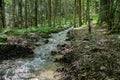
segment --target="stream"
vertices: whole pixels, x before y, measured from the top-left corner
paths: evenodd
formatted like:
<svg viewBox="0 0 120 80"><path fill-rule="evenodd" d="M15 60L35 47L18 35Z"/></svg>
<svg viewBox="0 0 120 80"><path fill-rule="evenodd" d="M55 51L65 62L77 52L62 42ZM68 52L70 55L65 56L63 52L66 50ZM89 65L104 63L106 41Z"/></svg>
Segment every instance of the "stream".
<svg viewBox="0 0 120 80"><path fill-rule="evenodd" d="M67 42L65 41L67 38L67 32L72 29L72 27L68 29L60 32L58 33L54 33L50 34L51 36L51 38L47 39L50 41L46 44L44 44L42 45L37 47L33 50L35 55L34 54L34 58L22 58L14 60L6 60L2 62L0 62L0 80L43 80L35 77L39 74L39 72L43 73L42 72L43 69L47 69L53 67L53 68L55 67L55 63L52 60L50 56L51 51L55 50L56 48L57 50L57 45L60 44L64 44ZM38 42L36 43L40 43L42 42Z"/></svg>

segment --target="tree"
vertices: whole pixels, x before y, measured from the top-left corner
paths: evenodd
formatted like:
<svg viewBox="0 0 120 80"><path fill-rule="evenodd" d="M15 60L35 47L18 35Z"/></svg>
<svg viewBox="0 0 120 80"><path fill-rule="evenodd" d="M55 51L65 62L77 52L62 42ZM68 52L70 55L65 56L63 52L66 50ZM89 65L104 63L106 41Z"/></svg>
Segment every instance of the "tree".
<svg viewBox="0 0 120 80"><path fill-rule="evenodd" d="M22 28L23 26L23 22L22 9L22 4L23 0L18 0L18 18L19 22L18 20L19 28Z"/></svg>
<svg viewBox="0 0 120 80"><path fill-rule="evenodd" d="M115 13L114 16L115 14L114 19L114 24L113 29L118 32L119 30L120 32L120 0L116 0L116 4L115 2L116 8L115 6L116 10L115 8Z"/></svg>
<svg viewBox="0 0 120 80"><path fill-rule="evenodd" d="M91 27L90 23L91 25L90 20L90 0L87 0L87 10L86 8L87 12L87 14L86 12L87 16L88 28L88 30L91 34Z"/></svg>
<svg viewBox="0 0 120 80"><path fill-rule="evenodd" d="M51 0L48 0L48 26L51 27L52 26L51 23L52 23L51 16Z"/></svg>
<svg viewBox="0 0 120 80"><path fill-rule="evenodd" d="M82 24L82 17L81 12L82 14L81 6L82 8L81 1L82 0L78 0L79 4L79 28Z"/></svg>
<svg viewBox="0 0 120 80"><path fill-rule="evenodd" d="M0 0L0 27L1 25L3 29L4 28L6 27L5 20L5 4L4 0Z"/></svg>
<svg viewBox="0 0 120 80"><path fill-rule="evenodd" d="M35 0L35 26L38 27L38 0Z"/></svg>
<svg viewBox="0 0 120 80"><path fill-rule="evenodd" d="M25 28L28 28L28 0L25 0Z"/></svg>
<svg viewBox="0 0 120 80"><path fill-rule="evenodd" d="M74 27L76 27L76 23L77 11L77 0L75 0L74 9Z"/></svg>
<svg viewBox="0 0 120 80"><path fill-rule="evenodd" d="M12 19L13 17L12 27L16 27L15 16L15 9L16 5L15 0L12 0Z"/></svg>

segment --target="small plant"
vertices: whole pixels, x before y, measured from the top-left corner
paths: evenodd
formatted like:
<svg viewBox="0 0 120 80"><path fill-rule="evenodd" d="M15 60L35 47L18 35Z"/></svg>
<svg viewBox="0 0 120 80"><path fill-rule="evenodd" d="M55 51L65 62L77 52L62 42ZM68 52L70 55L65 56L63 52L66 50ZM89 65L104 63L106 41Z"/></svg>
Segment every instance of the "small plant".
<svg viewBox="0 0 120 80"><path fill-rule="evenodd" d="M0 42L6 42L6 39L2 37L0 37Z"/></svg>

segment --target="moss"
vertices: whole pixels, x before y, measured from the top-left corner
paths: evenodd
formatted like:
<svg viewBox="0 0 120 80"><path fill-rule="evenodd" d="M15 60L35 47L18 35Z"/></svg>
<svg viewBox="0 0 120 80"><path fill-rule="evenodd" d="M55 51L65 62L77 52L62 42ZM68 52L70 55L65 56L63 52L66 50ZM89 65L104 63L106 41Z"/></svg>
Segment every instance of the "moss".
<svg viewBox="0 0 120 80"><path fill-rule="evenodd" d="M120 41L118 41L114 44L118 47L120 47Z"/></svg>
<svg viewBox="0 0 120 80"><path fill-rule="evenodd" d="M33 27L35 26L29 28L23 29L16 29L14 28L2 30L4 31L2 32L3 34L12 35L20 35L21 34L34 32L43 33L47 35L51 33L58 32L64 29L64 27Z"/></svg>
<svg viewBox="0 0 120 80"><path fill-rule="evenodd" d="M107 35L116 34L120 34L120 31L110 30L107 32L106 33Z"/></svg>
<svg viewBox="0 0 120 80"><path fill-rule="evenodd" d="M6 42L6 38L0 37L0 42Z"/></svg>

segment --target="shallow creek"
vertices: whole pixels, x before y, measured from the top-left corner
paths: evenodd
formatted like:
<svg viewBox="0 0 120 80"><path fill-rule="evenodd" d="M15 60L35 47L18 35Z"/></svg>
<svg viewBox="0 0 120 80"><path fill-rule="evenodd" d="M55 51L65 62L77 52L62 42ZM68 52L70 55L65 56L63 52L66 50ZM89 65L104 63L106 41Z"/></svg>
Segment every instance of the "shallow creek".
<svg viewBox="0 0 120 80"><path fill-rule="evenodd" d="M49 70L53 68L57 67L56 64L57 63L52 62L52 60L50 56L51 51L56 49L58 44L64 44L67 42L65 41L67 38L67 32L73 28L69 28L69 29L62 31L58 33L55 33L51 34L51 38L49 38L49 42L46 44L44 44L35 48L34 51L34 58L26 58L22 59L24 58L13 60L6 60L2 62L0 62L0 80L48 80L46 79L39 79L41 78L36 76L39 76L40 72L41 74L43 70L49 69ZM41 43L40 41L39 43Z"/></svg>

